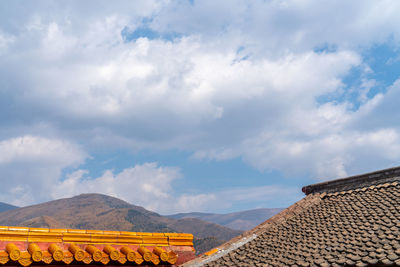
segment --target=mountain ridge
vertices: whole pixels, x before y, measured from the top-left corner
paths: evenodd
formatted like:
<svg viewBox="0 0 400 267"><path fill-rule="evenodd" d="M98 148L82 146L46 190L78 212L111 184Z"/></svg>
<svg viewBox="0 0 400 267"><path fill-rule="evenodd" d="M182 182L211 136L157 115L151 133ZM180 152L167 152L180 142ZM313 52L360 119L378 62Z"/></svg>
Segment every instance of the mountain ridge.
<svg viewBox="0 0 400 267"><path fill-rule="evenodd" d="M2 202L0 202L0 212L1 212L14 209L19 208L19 207L6 203Z"/></svg>
<svg viewBox="0 0 400 267"><path fill-rule="evenodd" d="M100 194L82 194L77 196L55 200L33 205L0 212L0 225L55 228L95 229L100 230L112 230L142 232L178 232L193 233L196 243L202 244L201 248L197 250L198 254L210 249L217 243L222 243L242 233L242 231L232 229L196 218L190 218L174 219L163 216L155 212L149 211L142 207L134 205L114 197ZM208 240L213 240L210 244Z"/></svg>
<svg viewBox="0 0 400 267"><path fill-rule="evenodd" d="M253 228L266 220L276 214L283 210L283 208L261 208L255 209L242 211L223 214L209 213L196 212L184 213L179 213L165 216L165 217L176 219L191 218L195 218L214 223L227 227L232 229L245 231Z"/></svg>

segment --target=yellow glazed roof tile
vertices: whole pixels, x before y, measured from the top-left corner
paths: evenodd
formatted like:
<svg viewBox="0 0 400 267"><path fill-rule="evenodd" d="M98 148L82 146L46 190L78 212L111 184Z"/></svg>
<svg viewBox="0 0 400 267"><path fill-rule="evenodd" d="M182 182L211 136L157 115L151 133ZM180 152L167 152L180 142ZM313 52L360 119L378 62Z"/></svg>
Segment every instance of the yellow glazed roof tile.
<svg viewBox="0 0 400 267"><path fill-rule="evenodd" d="M153 233L147 232L136 232L137 236L152 236Z"/></svg>
<svg viewBox="0 0 400 267"><path fill-rule="evenodd" d="M183 233L178 233L179 238L180 237L193 238L193 234Z"/></svg>
<svg viewBox="0 0 400 267"><path fill-rule="evenodd" d="M8 230L13 231L29 231L29 228L27 227L22 227L10 226L9 225Z"/></svg>
<svg viewBox="0 0 400 267"><path fill-rule="evenodd" d="M217 251L218 253L218 248L214 248L214 249L208 251L204 253L205 255L209 256L216 253Z"/></svg>
<svg viewBox="0 0 400 267"><path fill-rule="evenodd" d="M26 231L6 231L2 230L4 231L0 231L0 240L5 241L27 241L28 236L28 232Z"/></svg>
<svg viewBox="0 0 400 267"><path fill-rule="evenodd" d="M119 231L109 231L103 230L103 234L105 234L118 235L119 233Z"/></svg>
<svg viewBox="0 0 400 267"><path fill-rule="evenodd" d="M47 232L49 233L41 232L29 232L28 237L28 242L51 242L58 243L62 242L62 234L60 233L53 233Z"/></svg>
<svg viewBox="0 0 400 267"><path fill-rule="evenodd" d="M12 231L4 230L0 230L0 235L5 235L20 236L27 236L29 232L27 231Z"/></svg>
<svg viewBox="0 0 400 267"><path fill-rule="evenodd" d="M165 236L178 236L178 233L164 233Z"/></svg>
<svg viewBox="0 0 400 267"><path fill-rule="evenodd" d="M68 247L58 244L49 242L46 245L42 243L40 247L34 243L30 243L28 251L20 247L17 250L21 249L18 259L17 258L9 265L13 266L17 265L28 266L34 263L38 265L45 265L52 264L56 265L63 264L86 265L90 264L99 265L106 265L108 264L115 265L115 263L124 264L128 262L128 266L133 264L131 263L148 265L150 263L157 265L159 264L164 265L174 264L179 256L179 254L172 251L161 249L163 245L147 244L140 245L142 246L130 248L129 246L125 246L125 252L124 252L123 247L108 245L108 249L103 250L103 246L95 247L97 245L87 244L91 246L81 245L74 245L78 250L70 250L71 245ZM9 261L9 254L5 251L0 251L0 263L5 264ZM74 254L80 251L84 253L84 257L79 259ZM128 260L128 257L122 253L126 253L126 251L134 253ZM39 251L41 252L40 259L32 256ZM158 237L149 236L145 238L157 239ZM59 237L60 233L52 233L54 234ZM45 233L37 232L37 234L43 234ZM36 263L32 262L35 258ZM68 235L73 233L64 233ZM95 256L96 253L101 255ZM15 249L17 247L13 245Z"/></svg>
<svg viewBox="0 0 400 267"><path fill-rule="evenodd" d="M168 244L168 238L166 237L161 237L148 236L143 238L142 237L143 243L160 244Z"/></svg>
<svg viewBox="0 0 400 267"><path fill-rule="evenodd" d="M171 245L167 243L166 244L154 243L144 243L142 244L141 245L141 246L150 247L157 247L155 246L160 247L167 247Z"/></svg>
<svg viewBox="0 0 400 267"><path fill-rule="evenodd" d="M118 242L117 237L117 235L105 235L95 234L91 234L91 241L89 242L98 243L116 243Z"/></svg>
<svg viewBox="0 0 400 267"><path fill-rule="evenodd" d="M165 236L181 238L192 238L193 240L193 236L192 234L182 233L164 233Z"/></svg>
<svg viewBox="0 0 400 267"><path fill-rule="evenodd" d="M86 230L86 233L91 234L103 234L103 231L101 230Z"/></svg>
<svg viewBox="0 0 400 267"><path fill-rule="evenodd" d="M62 238L64 242L90 242L91 240L91 235L89 234L70 233L69 233L63 233L63 234Z"/></svg>
<svg viewBox="0 0 400 267"><path fill-rule="evenodd" d="M156 233L138 232L116 231L91 230L73 229L58 229L36 228L5 226L0 226L0 241L12 242L11 241L17 242L52 243L65 243L67 244L74 243L83 245L92 243L95 244L126 245L132 245L161 246L163 247L171 245L176 246L193 246L193 234L175 233Z"/></svg>
<svg viewBox="0 0 400 267"><path fill-rule="evenodd" d="M46 232L30 232L32 231L28 232L28 236L33 237L60 237L60 239L63 235L62 233Z"/></svg>
<svg viewBox="0 0 400 267"><path fill-rule="evenodd" d="M48 233L49 231L49 229L47 228L29 228L29 232L39 232Z"/></svg>
<svg viewBox="0 0 400 267"><path fill-rule="evenodd" d="M121 234L119 235L132 235L136 236L138 234L135 232L131 232L123 231L118 232Z"/></svg>
<svg viewBox="0 0 400 267"><path fill-rule="evenodd" d="M120 235L119 237L118 235L117 241L118 243L133 244L142 244L142 237L136 236L124 236Z"/></svg>
<svg viewBox="0 0 400 267"><path fill-rule="evenodd" d="M67 229L49 229L49 232L64 233L68 231Z"/></svg>
<svg viewBox="0 0 400 267"><path fill-rule="evenodd" d="M67 229L68 234L69 233L73 233L86 234L86 230L76 229Z"/></svg>
<svg viewBox="0 0 400 267"><path fill-rule="evenodd" d="M166 235L163 233L152 233L153 236L160 236L164 237Z"/></svg>

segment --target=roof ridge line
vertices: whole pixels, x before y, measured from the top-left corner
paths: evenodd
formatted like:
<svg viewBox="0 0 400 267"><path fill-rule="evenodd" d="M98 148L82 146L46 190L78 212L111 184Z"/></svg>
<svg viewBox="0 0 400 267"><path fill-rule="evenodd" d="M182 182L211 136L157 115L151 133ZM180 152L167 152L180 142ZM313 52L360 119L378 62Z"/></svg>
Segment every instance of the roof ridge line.
<svg viewBox="0 0 400 267"><path fill-rule="evenodd" d="M333 196L342 195L348 194L356 192L371 190L389 187L392 186L396 186L400 184L400 181L396 181L392 182L388 182L371 185L367 185L367 186L355 189L346 190L342 191L330 192L324 192L320 194L321 198L323 199L327 197Z"/></svg>
<svg viewBox="0 0 400 267"><path fill-rule="evenodd" d="M400 166L395 167L372 172L347 177L319 183L309 185L302 188L302 191L307 195L314 193L321 192L333 192L353 189L386 182L392 180L395 178L400 177Z"/></svg>
<svg viewBox="0 0 400 267"><path fill-rule="evenodd" d="M232 250L231 246L232 247L236 248L242 246L248 242L254 239L260 235L268 229L277 225L283 223L291 218L304 211L305 209L314 205L322 200L321 196L317 193L305 197L296 202L287 208L278 213L252 229L247 231L236 237L222 244L210 251L208 251L212 253L207 254L207 252L190 261L184 263L179 267L197 267L202 266L212 259L211 261L224 256L228 252Z"/></svg>

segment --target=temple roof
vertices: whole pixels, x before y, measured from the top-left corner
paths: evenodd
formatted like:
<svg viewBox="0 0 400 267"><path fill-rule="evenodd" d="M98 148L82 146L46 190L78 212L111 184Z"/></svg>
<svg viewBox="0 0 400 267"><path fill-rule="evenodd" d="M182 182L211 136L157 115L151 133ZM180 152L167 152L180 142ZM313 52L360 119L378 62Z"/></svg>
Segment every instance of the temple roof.
<svg viewBox="0 0 400 267"><path fill-rule="evenodd" d="M344 266L400 266L400 167L375 172L303 187L303 191L308 195L298 202L268 220L257 227L221 246L192 261L187 262L184 266Z"/></svg>
<svg viewBox="0 0 400 267"><path fill-rule="evenodd" d="M60 229L34 228L7 226L0 226L0 263L2 264L27 266L33 263L40 264L88 264L113 265L117 264L134 265L156 265L160 264L165 265L169 265L182 262L194 256L193 241L193 235L182 233L151 233L116 231L87 230L75 229Z"/></svg>

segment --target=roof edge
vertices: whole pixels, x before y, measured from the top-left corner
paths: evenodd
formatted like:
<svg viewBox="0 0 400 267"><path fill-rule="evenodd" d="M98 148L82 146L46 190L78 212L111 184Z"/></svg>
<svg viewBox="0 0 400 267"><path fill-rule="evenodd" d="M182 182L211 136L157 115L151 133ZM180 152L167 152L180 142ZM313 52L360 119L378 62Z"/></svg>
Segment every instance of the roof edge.
<svg viewBox="0 0 400 267"><path fill-rule="evenodd" d="M253 228L239 235L207 252L200 255L194 259L186 262L178 267L200 267L208 263L216 260L239 247L244 245L257 237L272 227L284 223L291 218L302 212L307 208L317 204L321 201L320 194L315 194L304 197L287 208L276 214L260 224Z"/></svg>
<svg viewBox="0 0 400 267"><path fill-rule="evenodd" d="M395 167L372 172L347 177L319 183L309 185L302 188L302 192L303 192L307 195L314 193L327 192L332 192L358 188L367 186L386 182L392 180L395 178L400 177L400 166Z"/></svg>

